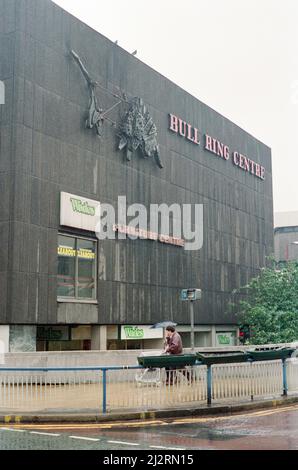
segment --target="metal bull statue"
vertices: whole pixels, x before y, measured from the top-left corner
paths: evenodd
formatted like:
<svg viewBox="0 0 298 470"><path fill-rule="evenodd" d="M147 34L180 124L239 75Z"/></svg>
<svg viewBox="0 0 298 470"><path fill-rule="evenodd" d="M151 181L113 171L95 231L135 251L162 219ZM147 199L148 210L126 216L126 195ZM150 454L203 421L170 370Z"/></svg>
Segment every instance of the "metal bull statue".
<svg viewBox="0 0 298 470"><path fill-rule="evenodd" d="M97 134L101 137L102 133L102 127L104 120L109 120L115 125L107 116L111 111L124 102L129 108L120 124L119 134L120 140L118 148L122 151L126 146L126 157L129 162L131 159L132 153L138 149L142 151L144 157L153 157L160 168L164 168L160 158L159 147L157 141L157 129L155 124L141 98L136 97L128 102L125 96L120 97L112 93L119 101L108 109L104 111L99 105L96 93L96 88L100 87L97 81L93 80L79 56L75 51L71 50L71 55L79 67L87 83L89 92L89 104L88 115L86 121L86 127L90 129L95 128Z"/></svg>
<svg viewBox="0 0 298 470"><path fill-rule="evenodd" d="M119 133L120 139L119 146L119 150L126 148L126 158L130 162L133 151L135 151L139 148L142 151L144 158L149 157L154 157L157 164L160 168L164 168L160 158L159 147L157 141L157 129L155 124L141 98L135 97L129 102L129 109L124 118L121 124Z"/></svg>
<svg viewBox="0 0 298 470"><path fill-rule="evenodd" d="M98 135L101 136L101 131L103 120L103 110L99 107L96 96L95 92L96 86L97 88L98 83L91 78L86 68L82 62L79 56L71 49L71 54L79 66L83 75L87 82L89 90L89 99L90 97L88 116L86 120L86 127L92 129L94 126Z"/></svg>

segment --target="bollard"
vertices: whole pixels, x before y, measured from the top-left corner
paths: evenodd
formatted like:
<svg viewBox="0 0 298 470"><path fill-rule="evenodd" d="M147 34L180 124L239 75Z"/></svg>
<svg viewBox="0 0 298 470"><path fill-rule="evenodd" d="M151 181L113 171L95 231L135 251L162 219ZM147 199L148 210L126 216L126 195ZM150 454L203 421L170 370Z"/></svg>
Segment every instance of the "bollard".
<svg viewBox="0 0 298 470"><path fill-rule="evenodd" d="M250 374L250 383L251 397L251 401L255 400L254 399L253 390L252 383L252 379L253 375L252 370L253 361L250 359L248 359L248 361L250 364L250 371L249 376Z"/></svg>
<svg viewBox="0 0 298 470"><path fill-rule="evenodd" d="M211 405L212 397L212 365L208 365L207 368L207 404L210 405Z"/></svg>
<svg viewBox="0 0 298 470"><path fill-rule="evenodd" d="M284 358L282 359L283 369L283 396L287 396L288 389L287 380L287 369L286 358Z"/></svg>
<svg viewBox="0 0 298 470"><path fill-rule="evenodd" d="M107 387L106 376L107 371L106 369L102 369L103 377L103 399L102 408L103 414L106 414L107 400L107 393L106 385Z"/></svg>

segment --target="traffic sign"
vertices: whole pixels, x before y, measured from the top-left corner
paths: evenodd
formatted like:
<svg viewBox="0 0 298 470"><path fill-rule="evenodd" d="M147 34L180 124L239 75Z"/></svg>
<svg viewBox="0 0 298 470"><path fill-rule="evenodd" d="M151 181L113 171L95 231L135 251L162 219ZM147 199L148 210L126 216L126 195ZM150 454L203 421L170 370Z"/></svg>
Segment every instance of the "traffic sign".
<svg viewBox="0 0 298 470"><path fill-rule="evenodd" d="M202 293L201 289L190 288L188 289L183 289L181 292L180 299L184 301L191 301L200 300L202 295Z"/></svg>

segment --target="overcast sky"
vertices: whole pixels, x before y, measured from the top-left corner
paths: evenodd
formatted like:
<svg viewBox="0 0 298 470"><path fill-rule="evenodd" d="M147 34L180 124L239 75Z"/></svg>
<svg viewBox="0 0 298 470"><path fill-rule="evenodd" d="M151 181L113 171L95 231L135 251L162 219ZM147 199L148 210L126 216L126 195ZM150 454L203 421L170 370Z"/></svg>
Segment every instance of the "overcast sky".
<svg viewBox="0 0 298 470"><path fill-rule="evenodd" d="M138 58L228 118L272 148L274 204L274 211L298 211L298 16L298 0L290 0L123 0L55 0L56 3L113 41L117 40L120 46L131 52L137 49Z"/></svg>

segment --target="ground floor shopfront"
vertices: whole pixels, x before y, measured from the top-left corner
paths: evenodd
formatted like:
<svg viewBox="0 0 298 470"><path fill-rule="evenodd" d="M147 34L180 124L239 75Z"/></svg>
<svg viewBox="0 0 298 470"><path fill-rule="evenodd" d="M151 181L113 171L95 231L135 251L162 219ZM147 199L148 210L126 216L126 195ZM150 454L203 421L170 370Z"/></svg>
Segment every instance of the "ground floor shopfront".
<svg viewBox="0 0 298 470"><path fill-rule="evenodd" d="M161 276L163 267L161 259L168 244L160 243L158 255L153 264L154 248L152 240L124 240L124 244L118 244L118 239L112 240L112 251L95 237L95 229L97 221L95 216L99 202L62 192L60 196L60 225L57 231L56 259L55 264L57 268L53 289L47 293L51 307L50 316L55 309L56 322L49 323L25 324L18 323L0 325L0 347L3 352L91 351L163 349L165 331L161 328L153 328L154 321L174 320L178 324L177 329L180 334L185 348L191 347L190 318L187 306L179 297L181 290L173 277L169 281L170 269ZM236 324L195 324L194 333L194 343L196 347L223 347L237 345L238 329ZM174 251L168 264L179 274L184 267L184 277L187 271L180 253ZM143 267L145 260L140 249L146 249L141 245L147 243L146 289L147 297L145 298ZM123 324L104 324L112 310L112 317L128 322ZM153 302L160 301L165 282L171 295L166 297L158 304ZM161 277L148 279L149 268ZM37 311L41 307L42 297L36 304ZM130 253L132 257L128 258L128 242L131 247ZM199 318L209 317L199 312ZM138 274L140 282L133 282ZM152 324L146 324L146 320L151 318ZM127 282L119 282L123 276ZM110 276L107 272L112 265ZM118 281L111 284L110 279ZM204 296L208 301L208 292ZM137 317L141 323L135 323ZM84 215L77 209L84 210ZM132 295L136 301L131 301ZM203 308L209 311L205 304ZM160 285L156 287L157 280ZM100 318L103 324L99 324Z"/></svg>
<svg viewBox="0 0 298 470"><path fill-rule="evenodd" d="M160 328L151 328L152 325L50 325L37 326L18 325L0 325L0 336L1 352L66 351L115 350L121 350L162 349L164 340L164 330ZM226 325L206 325L194 327L195 347L223 347L238 345L238 330L236 326ZM177 329L181 336L185 348L190 347L190 325L178 325Z"/></svg>

